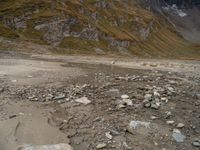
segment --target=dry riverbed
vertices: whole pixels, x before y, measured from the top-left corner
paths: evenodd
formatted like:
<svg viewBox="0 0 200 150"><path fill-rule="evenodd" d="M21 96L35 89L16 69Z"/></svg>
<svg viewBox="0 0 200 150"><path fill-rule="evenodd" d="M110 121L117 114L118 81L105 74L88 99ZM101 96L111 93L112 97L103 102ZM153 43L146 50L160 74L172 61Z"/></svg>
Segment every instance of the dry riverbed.
<svg viewBox="0 0 200 150"><path fill-rule="evenodd" d="M20 150L27 149L33 146L34 150L41 150L43 145L58 145L62 143L66 150L91 150L95 149L116 150L124 150L128 149L133 150L198 150L200 145L200 62L196 61L191 61L136 59L118 59L80 56L64 56L36 55L5 53L0 53L0 68L0 150Z"/></svg>

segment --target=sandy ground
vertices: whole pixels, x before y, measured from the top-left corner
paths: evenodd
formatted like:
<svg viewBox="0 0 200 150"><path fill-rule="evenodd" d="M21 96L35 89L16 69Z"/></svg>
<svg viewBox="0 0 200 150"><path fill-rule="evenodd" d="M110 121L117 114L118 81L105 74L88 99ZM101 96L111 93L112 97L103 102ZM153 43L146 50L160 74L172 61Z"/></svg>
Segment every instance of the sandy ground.
<svg viewBox="0 0 200 150"><path fill-rule="evenodd" d="M69 143L75 150L98 149L113 149L121 150L125 149L142 150L180 150L199 149L192 143L200 137L200 62L195 61L136 59L123 59L81 56L66 56L36 55L0 53L0 68L0 150L14 150L18 147L25 144L40 145L65 143ZM150 128L141 127L133 130L130 125L130 121L139 121L150 123ZM183 142L178 142L174 139L172 134L174 129L178 129L185 138ZM150 107L144 107L145 94L153 94ZM87 104L77 103L76 99L86 97L91 102ZM159 107L153 108L154 100L155 104L159 103ZM184 127L176 127L180 123L184 124ZM125 101L122 95L129 96Z"/></svg>

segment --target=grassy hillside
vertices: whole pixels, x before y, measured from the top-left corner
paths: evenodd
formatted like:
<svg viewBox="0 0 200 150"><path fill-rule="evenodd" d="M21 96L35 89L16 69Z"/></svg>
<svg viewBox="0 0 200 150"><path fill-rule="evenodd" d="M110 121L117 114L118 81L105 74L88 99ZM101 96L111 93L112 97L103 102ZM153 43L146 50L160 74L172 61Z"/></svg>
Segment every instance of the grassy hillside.
<svg viewBox="0 0 200 150"><path fill-rule="evenodd" d="M126 51L133 55L149 57L151 56L156 57L171 57L199 59L200 57L200 46L191 44L185 40L175 32L174 28L163 18L161 16L157 16L148 10L142 8L133 0L128 1L124 0L119 1L107 0L84 0L82 3L81 0L17 0L13 1L9 0L2 0L0 3L0 36L8 38L19 38L19 39L41 44L47 44L59 47L79 53L94 53L97 48L107 53Z"/></svg>

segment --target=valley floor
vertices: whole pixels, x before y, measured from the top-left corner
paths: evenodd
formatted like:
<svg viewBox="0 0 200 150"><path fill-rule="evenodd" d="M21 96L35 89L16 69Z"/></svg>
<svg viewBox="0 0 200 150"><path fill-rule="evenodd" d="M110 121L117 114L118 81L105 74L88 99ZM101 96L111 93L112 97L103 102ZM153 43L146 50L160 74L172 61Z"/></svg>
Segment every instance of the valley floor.
<svg viewBox="0 0 200 150"><path fill-rule="evenodd" d="M110 58L106 58L94 56L70 56L34 55L10 52L0 52L0 150L27 150L27 144L36 145L50 145L64 143L69 144L67 150L86 150L100 149L115 150L124 150L128 149L133 150L198 150L200 145L200 61L166 60L152 59ZM40 150L35 147L35 150Z"/></svg>

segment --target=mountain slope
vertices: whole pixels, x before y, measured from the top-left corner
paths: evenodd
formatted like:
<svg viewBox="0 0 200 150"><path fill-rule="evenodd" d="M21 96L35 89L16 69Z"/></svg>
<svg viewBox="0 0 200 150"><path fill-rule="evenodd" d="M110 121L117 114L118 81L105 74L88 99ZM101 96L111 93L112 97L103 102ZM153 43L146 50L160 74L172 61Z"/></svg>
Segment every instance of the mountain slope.
<svg viewBox="0 0 200 150"><path fill-rule="evenodd" d="M113 53L132 54L137 56L154 57L164 57L193 58L197 59L200 57L199 46L198 44L192 44L184 39L176 31L174 27L163 16L156 14L142 6L135 0L120 0L116 1L110 0L56 0L15 0L14 2L10 0L2 0L0 3L0 26L3 27L0 31L0 36L17 39L45 45L51 45L54 47L59 47L63 50L70 49L72 53L90 53L88 54L98 53L102 54L107 53ZM3 32L5 27L7 33Z"/></svg>

